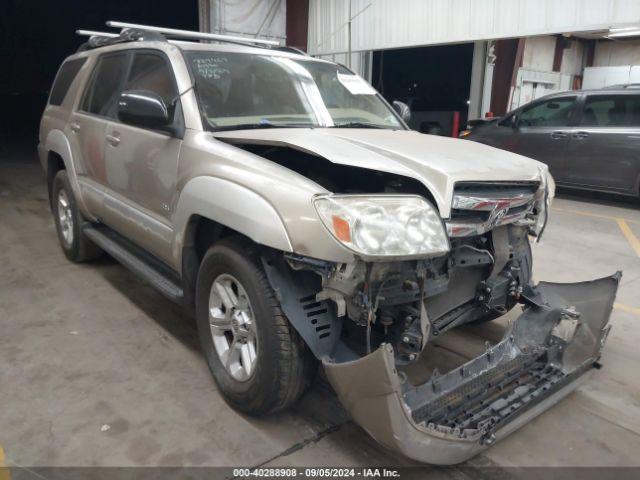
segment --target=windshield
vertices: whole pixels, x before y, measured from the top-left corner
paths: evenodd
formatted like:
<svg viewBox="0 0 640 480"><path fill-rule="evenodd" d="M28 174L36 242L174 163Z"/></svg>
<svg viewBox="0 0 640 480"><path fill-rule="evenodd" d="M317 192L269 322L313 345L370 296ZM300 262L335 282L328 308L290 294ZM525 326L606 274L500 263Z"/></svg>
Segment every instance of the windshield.
<svg viewBox="0 0 640 480"><path fill-rule="evenodd" d="M341 66L327 62L312 60L301 60L278 56L220 52L192 52L185 54L195 78L195 89L202 115L208 127L214 130L249 128L288 127L325 127L404 128L394 113L371 86L360 77Z"/></svg>

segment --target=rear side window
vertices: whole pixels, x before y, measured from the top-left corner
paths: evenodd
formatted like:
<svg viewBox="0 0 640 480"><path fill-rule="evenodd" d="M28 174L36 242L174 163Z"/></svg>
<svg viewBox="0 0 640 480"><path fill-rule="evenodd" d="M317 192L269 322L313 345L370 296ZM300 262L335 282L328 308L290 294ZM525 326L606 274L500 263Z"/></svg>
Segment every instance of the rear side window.
<svg viewBox="0 0 640 480"><path fill-rule="evenodd" d="M163 99L167 106L176 98L177 93L171 68L164 57L160 55L148 52L136 52L133 61L126 85L125 90L146 90L160 95Z"/></svg>
<svg viewBox="0 0 640 480"><path fill-rule="evenodd" d="M118 98L126 69L128 57L126 52L105 55L99 58L91 80L86 90L82 105L82 110L91 113L103 116L114 117Z"/></svg>
<svg viewBox="0 0 640 480"><path fill-rule="evenodd" d="M577 97L564 97L546 100L523 109L518 118L518 125L524 127L558 127L569 126Z"/></svg>
<svg viewBox="0 0 640 480"><path fill-rule="evenodd" d="M580 123L581 126L597 127L635 127L640 126L640 95L595 95L587 97Z"/></svg>
<svg viewBox="0 0 640 480"><path fill-rule="evenodd" d="M66 61L61 66L57 74L52 87L49 99L49 104L58 106L62 104L67 93L72 83L80 69L86 61L86 57Z"/></svg>

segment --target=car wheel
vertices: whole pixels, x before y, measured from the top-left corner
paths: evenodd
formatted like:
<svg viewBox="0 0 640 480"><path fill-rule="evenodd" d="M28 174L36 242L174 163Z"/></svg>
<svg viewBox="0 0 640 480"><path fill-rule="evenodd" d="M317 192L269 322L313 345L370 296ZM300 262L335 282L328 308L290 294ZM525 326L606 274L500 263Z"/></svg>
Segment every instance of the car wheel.
<svg viewBox="0 0 640 480"><path fill-rule="evenodd" d="M259 258L252 245L239 239L225 239L211 247L204 256L199 269L196 285L196 317L201 345L214 380L228 403L244 413L255 416L282 410L293 404L300 397L311 381L317 367L317 362L303 341L286 318L261 266Z"/></svg>
<svg viewBox="0 0 640 480"><path fill-rule="evenodd" d="M95 259L102 255L102 250L87 238L81 228L86 221L77 207L66 170L61 170L56 175L52 183L51 196L51 205L59 242L67 258L74 262L81 262Z"/></svg>

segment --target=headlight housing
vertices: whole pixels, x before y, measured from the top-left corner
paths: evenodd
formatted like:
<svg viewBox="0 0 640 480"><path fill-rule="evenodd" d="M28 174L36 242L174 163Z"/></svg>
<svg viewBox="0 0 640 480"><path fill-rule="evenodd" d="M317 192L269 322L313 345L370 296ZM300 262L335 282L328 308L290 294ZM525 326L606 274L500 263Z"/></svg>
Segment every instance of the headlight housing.
<svg viewBox="0 0 640 480"><path fill-rule="evenodd" d="M443 255L450 250L449 240L442 220L434 207L422 197L406 195L324 195L314 198L314 205L319 216L324 225L335 238L346 247L364 257L427 257Z"/></svg>

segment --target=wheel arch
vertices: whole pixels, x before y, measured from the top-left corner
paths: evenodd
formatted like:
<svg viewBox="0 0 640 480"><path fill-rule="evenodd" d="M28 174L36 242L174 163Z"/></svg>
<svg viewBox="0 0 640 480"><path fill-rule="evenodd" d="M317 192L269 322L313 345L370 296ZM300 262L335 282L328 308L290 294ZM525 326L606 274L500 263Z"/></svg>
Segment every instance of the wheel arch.
<svg viewBox="0 0 640 480"><path fill-rule="evenodd" d="M263 197L241 185L215 177L196 177L188 182L182 190L175 209L174 222L175 239L173 253L176 267L182 274L186 291L192 291L195 286L195 281L200 263L209 246L217 240L232 235L237 235L254 244L289 252L294 250L283 222L273 206Z"/></svg>
<svg viewBox="0 0 640 480"><path fill-rule="evenodd" d="M58 171L62 169L66 170L74 196L82 213L88 216L88 211L83 201L74 163L74 159L70 143L67 137L63 131L58 129L52 129L47 135L44 144L44 157L43 165L46 171L47 182L49 187Z"/></svg>

